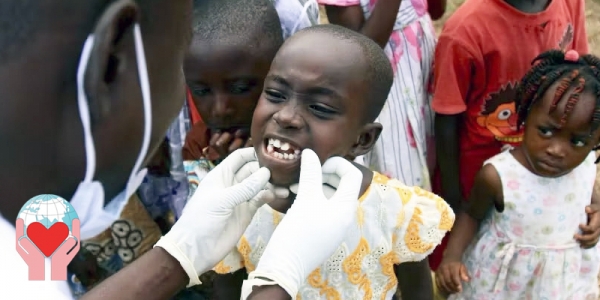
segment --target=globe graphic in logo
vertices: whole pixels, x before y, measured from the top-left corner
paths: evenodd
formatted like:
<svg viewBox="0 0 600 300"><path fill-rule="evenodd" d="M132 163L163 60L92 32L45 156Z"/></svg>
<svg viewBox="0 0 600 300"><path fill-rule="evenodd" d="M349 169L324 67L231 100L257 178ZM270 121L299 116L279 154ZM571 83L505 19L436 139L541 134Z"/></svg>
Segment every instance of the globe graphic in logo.
<svg viewBox="0 0 600 300"><path fill-rule="evenodd" d="M46 194L37 196L27 201L17 216L24 220L24 232L27 236L27 227L32 223L39 222L47 228L49 228L57 222L63 222L69 227L69 236L72 236L72 223L74 219L78 219L78 216L71 204L67 201L59 196Z"/></svg>

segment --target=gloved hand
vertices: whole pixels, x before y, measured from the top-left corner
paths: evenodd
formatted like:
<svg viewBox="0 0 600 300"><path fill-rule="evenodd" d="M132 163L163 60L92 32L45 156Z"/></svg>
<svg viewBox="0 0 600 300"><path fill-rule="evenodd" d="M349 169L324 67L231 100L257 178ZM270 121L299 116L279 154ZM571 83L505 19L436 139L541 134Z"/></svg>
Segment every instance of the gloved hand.
<svg viewBox="0 0 600 300"><path fill-rule="evenodd" d="M270 177L270 171L265 168L258 169L254 148L243 148L232 153L203 179L183 210L181 218L177 221L168 233L159 240L155 246L161 247L178 260L190 278L189 286L200 284L199 275L209 270L225 257L234 247L249 224L257 209L267 201L274 198L273 192L265 188Z"/></svg>
<svg viewBox="0 0 600 300"><path fill-rule="evenodd" d="M362 173L348 161L340 157L329 158L321 168L319 158L311 149L306 149L302 152L301 161L301 170L297 198L271 237L255 271L249 274L249 279L245 281L242 290L242 299L246 299L252 291L252 286L271 285L278 285L284 289L295 299L299 287L306 279L311 272L317 268L329 257L333 254L343 241L349 228L355 223L357 217L358 199L362 181ZM322 187L324 177L334 181L339 178L339 185L335 182L331 182L338 187L334 195L328 200L324 194Z"/></svg>

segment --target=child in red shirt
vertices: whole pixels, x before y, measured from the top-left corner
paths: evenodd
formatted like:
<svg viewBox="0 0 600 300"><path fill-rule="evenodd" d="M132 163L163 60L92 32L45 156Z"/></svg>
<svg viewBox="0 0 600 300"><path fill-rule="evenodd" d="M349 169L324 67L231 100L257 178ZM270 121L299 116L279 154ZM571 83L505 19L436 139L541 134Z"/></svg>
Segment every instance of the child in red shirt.
<svg viewBox="0 0 600 300"><path fill-rule="evenodd" d="M530 63L537 55L550 49L575 50L583 55L588 53L588 45L585 27L585 0L544 0L530 1L508 0L467 0L445 24L437 45L435 56L433 109L436 113L435 128L438 167L433 180L434 189L457 211L462 199L467 199L476 173L482 166L484 161L499 153L504 145L520 143L523 133L517 130L514 98L517 84L530 67ZM432 270L437 270L446 241L429 257Z"/></svg>

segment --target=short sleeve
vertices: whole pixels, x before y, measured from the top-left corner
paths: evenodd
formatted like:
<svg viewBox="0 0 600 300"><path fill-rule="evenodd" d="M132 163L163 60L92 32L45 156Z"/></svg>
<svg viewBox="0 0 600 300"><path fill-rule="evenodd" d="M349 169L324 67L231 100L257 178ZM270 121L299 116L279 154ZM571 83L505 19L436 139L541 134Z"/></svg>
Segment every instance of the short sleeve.
<svg viewBox="0 0 600 300"><path fill-rule="evenodd" d="M218 274L228 274L233 273L245 267L243 258L239 251L235 248L220 262L212 269Z"/></svg>
<svg viewBox="0 0 600 300"><path fill-rule="evenodd" d="M350 6L361 5L360 0L317 0L318 3L322 5L342 6Z"/></svg>
<svg viewBox="0 0 600 300"><path fill-rule="evenodd" d="M471 82L472 71L475 61L472 55L462 43L452 36L442 34L439 39L435 52L434 63L433 94L432 107L435 112L440 114L449 115L459 114L467 110L466 103Z"/></svg>
<svg viewBox="0 0 600 300"><path fill-rule="evenodd" d="M455 217L454 213L446 202L440 197L419 187L400 186L396 187L397 195L404 204L397 218L396 231L393 236L393 250L400 262L420 261L426 258L441 242L446 233L451 230L454 223Z"/></svg>
<svg viewBox="0 0 600 300"><path fill-rule="evenodd" d="M200 183L205 176L215 167L213 163L207 159L203 158L196 160L187 160L183 162L185 172L186 172L189 187L188 200L192 196Z"/></svg>

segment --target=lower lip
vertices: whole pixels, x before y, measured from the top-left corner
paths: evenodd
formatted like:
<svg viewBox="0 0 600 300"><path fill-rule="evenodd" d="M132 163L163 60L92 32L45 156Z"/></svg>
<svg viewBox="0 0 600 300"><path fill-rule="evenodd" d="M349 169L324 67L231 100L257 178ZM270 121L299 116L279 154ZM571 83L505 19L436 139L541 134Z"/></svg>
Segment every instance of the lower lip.
<svg viewBox="0 0 600 300"><path fill-rule="evenodd" d="M548 164L543 162L538 162L538 167L543 170L550 173L560 173L561 169Z"/></svg>

